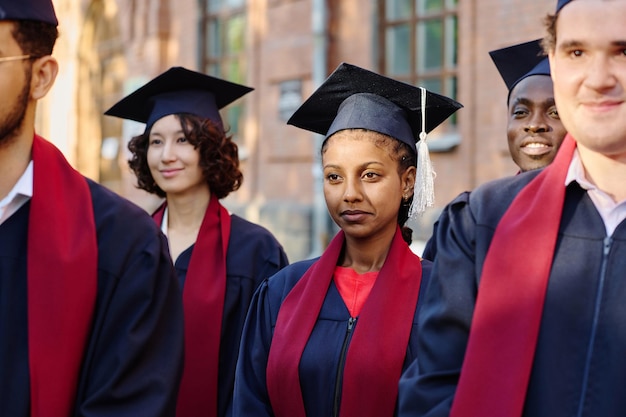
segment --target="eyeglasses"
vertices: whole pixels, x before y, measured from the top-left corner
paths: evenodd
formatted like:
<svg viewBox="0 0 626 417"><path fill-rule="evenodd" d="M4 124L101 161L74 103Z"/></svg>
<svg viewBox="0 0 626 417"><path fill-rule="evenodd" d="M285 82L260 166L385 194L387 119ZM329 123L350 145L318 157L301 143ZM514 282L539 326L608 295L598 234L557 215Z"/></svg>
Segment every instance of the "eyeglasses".
<svg viewBox="0 0 626 417"><path fill-rule="evenodd" d="M30 55L18 55L16 56L0 57L0 63L5 62L21 60L34 58L36 58Z"/></svg>

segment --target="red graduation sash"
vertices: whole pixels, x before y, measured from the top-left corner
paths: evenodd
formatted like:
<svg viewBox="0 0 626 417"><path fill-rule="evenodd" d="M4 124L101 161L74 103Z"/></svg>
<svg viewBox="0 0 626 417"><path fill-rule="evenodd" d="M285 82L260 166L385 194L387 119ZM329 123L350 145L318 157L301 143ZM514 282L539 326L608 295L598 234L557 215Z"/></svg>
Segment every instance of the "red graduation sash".
<svg viewBox="0 0 626 417"><path fill-rule="evenodd" d="M344 371L340 415L348 417L376 417L393 416L398 392L398 383L406 353L419 293L422 272L420 259L409 248L397 228L388 255L371 292L363 307L348 350ZM269 354L266 379L270 401L276 417L305 417L305 412L298 370L301 357L325 299L345 238L343 232L339 232L319 260L312 265L285 298L280 308Z"/></svg>
<svg viewBox="0 0 626 417"><path fill-rule="evenodd" d="M518 417L522 414L536 346L544 303L565 196L565 180L576 145L571 136L567 135L554 161L521 190L505 213L497 227L485 260L466 352L450 416L457 417L493 416L504 417ZM550 221L537 221L540 217Z"/></svg>
<svg viewBox="0 0 626 417"><path fill-rule="evenodd" d="M94 216L90 190L85 178L71 167L57 148L35 134L32 148L33 168L33 194L30 205L27 254L28 334L31 407L31 417L64 417L72 415L80 371L94 310L97 288L97 242Z"/></svg>
<svg viewBox="0 0 626 417"><path fill-rule="evenodd" d="M217 416L217 404L219 353L223 312L226 286L226 258L231 226L231 218L228 212L220 203L216 195L211 193L210 201L204 216L190 261L183 290L184 327L185 339L185 357L183 374L179 391L176 414L178 417ZM159 226L162 221L166 204L163 204L152 216Z"/></svg>

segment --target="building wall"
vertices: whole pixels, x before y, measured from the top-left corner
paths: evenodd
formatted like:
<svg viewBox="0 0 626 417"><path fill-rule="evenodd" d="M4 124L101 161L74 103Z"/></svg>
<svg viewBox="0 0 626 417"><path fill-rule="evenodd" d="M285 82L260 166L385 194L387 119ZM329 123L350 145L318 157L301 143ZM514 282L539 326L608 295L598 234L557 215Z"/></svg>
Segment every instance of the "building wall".
<svg viewBox="0 0 626 417"><path fill-rule="evenodd" d="M302 91L311 89L311 73L314 44L311 34L311 9L308 1L249 1L250 11L248 17L250 27L249 42L251 46L248 56L249 72L248 81L256 90L248 96L248 117L244 132L245 142L244 148L246 157L242 165L244 176L243 187L225 202L233 209L237 209L249 219L260 223L269 228L286 247L290 259L305 258L310 251L312 190L314 153L312 136L285 125L286 119L280 114L281 84L288 82L300 82Z"/></svg>
<svg viewBox="0 0 626 417"><path fill-rule="evenodd" d="M501 176L515 173L517 168L510 159L506 139L506 88L488 54L490 50L541 37L544 33L541 20L557 3L552 0L545 0L529 2L514 0L477 1L460 2L468 16L463 15L464 32L460 54L462 72L466 67L470 74L468 78L460 80L461 87L459 100L465 104L463 124L463 135L471 147L466 154L471 164L468 170L475 172L470 187ZM465 29L470 35L465 38Z"/></svg>
<svg viewBox="0 0 626 417"><path fill-rule="evenodd" d="M376 0L247 0L248 9L246 65L248 69L247 83L256 89L246 97L246 111L240 147L244 180L242 188L223 201L230 210L267 227L284 243L292 261L318 254L335 231L325 213L319 171L319 137L286 124L286 116L343 60L378 72ZM198 0L54 0L61 23L62 36L55 52L61 63L61 76L49 98L42 103L38 120L40 131L57 143L79 170L96 179L150 211L158 204L158 200L134 188L134 179L127 169L125 145L131 136L142 131L142 126L103 116L102 112L120 98L171 66L181 65L191 69L199 69ZM472 189L483 182L516 172L516 167L510 159L505 135L506 117L506 89L488 55L490 50L543 36L542 17L554 8L555 0L459 0L458 99L465 107L458 112L460 144L450 152L432 154L436 177L436 206L413 223L416 237L426 239L441 208L461 191ZM107 160L98 154L104 140L112 142L118 141L119 151L113 160ZM299 84L301 90L285 94L286 88Z"/></svg>

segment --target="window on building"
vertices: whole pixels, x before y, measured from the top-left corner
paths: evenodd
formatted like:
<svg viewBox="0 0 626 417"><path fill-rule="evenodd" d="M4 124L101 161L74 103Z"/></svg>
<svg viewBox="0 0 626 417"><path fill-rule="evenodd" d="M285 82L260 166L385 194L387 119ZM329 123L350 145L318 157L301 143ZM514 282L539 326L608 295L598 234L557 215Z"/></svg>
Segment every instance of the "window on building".
<svg viewBox="0 0 626 417"><path fill-rule="evenodd" d="M382 72L391 77L415 85L423 86L429 90L457 99L457 55L458 37L457 10L458 0L379 0L380 27L379 36L380 65ZM452 132L456 131L457 118L453 115L442 128L443 131Z"/></svg>
<svg viewBox="0 0 626 417"><path fill-rule="evenodd" d="M245 45L246 10L246 0L201 0L200 44L200 57L201 67L205 73L237 83L246 84ZM220 111L225 125L229 129L229 133L237 139L243 113L244 100L239 100Z"/></svg>

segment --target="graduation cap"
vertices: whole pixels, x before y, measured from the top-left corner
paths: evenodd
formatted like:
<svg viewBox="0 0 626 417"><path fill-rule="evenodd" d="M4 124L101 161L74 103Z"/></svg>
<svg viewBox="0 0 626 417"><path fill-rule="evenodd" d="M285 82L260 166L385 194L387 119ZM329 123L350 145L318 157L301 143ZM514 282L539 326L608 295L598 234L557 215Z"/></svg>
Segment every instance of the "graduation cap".
<svg viewBox="0 0 626 417"><path fill-rule="evenodd" d="M341 130L356 128L371 130L394 138L409 145L418 156L418 180L416 184L415 210L410 211L420 213L434 202L433 172L426 144L426 134L439 125L460 108L461 104L452 99L406 83L395 80L347 63L341 63L324 82L296 111L287 123L328 137ZM416 144L419 140L419 153Z"/></svg>
<svg viewBox="0 0 626 417"><path fill-rule="evenodd" d="M509 92L508 101L512 90L519 82L528 77L534 75L550 75L550 70L548 58L543 53L543 49L541 45L541 39L527 42L488 52L490 56L497 68L507 87Z"/></svg>
<svg viewBox="0 0 626 417"><path fill-rule="evenodd" d="M557 2L556 13L558 13L562 8L573 0L558 0Z"/></svg>
<svg viewBox="0 0 626 417"><path fill-rule="evenodd" d="M253 90L253 88L231 82L181 67L173 67L163 73L121 100L103 114L141 122L146 124L146 132L155 122L166 115L186 113L209 119L222 126L222 121L219 113L220 109Z"/></svg>
<svg viewBox="0 0 626 417"><path fill-rule="evenodd" d="M44 22L57 26L58 24L53 5L51 0L0 0L0 21L11 20L28 20Z"/></svg>
<svg viewBox="0 0 626 417"><path fill-rule="evenodd" d="M353 128L363 128L384 134L406 143L414 150L422 129L422 109L421 92L425 91L425 133L430 132L461 107L461 104L450 98L395 80L347 63L342 63L310 97L296 110L287 123L306 130L321 134L327 138L341 130Z"/></svg>

